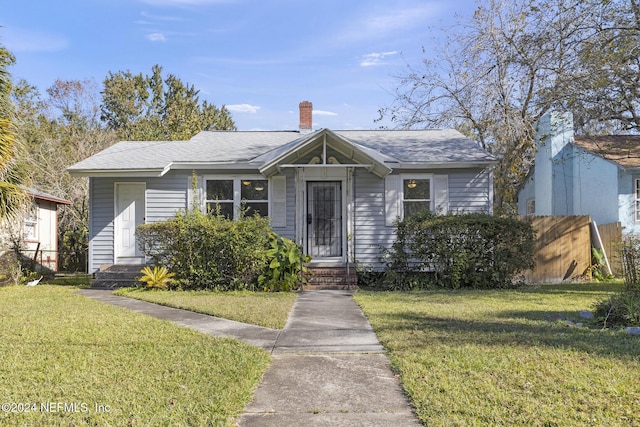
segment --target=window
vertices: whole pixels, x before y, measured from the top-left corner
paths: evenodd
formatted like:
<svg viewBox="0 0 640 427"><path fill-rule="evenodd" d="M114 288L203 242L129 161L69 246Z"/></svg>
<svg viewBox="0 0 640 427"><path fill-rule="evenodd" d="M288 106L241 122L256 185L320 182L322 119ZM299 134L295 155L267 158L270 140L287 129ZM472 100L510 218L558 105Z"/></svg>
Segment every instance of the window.
<svg viewBox="0 0 640 427"><path fill-rule="evenodd" d="M256 213L262 216L268 216L268 184L267 180L241 180L241 202L243 209L246 209L246 215L252 216Z"/></svg>
<svg viewBox="0 0 640 427"><path fill-rule="evenodd" d="M206 185L206 204L207 212L218 212L222 215L228 218L234 218L234 199L233 180L207 180Z"/></svg>
<svg viewBox="0 0 640 427"><path fill-rule="evenodd" d="M535 214L535 199L528 199L526 203L526 215L529 216L534 216Z"/></svg>
<svg viewBox="0 0 640 427"><path fill-rule="evenodd" d="M28 214L25 218L23 228L23 239L26 241L37 241L38 238L37 233L37 227L38 209L36 205L33 205L29 210Z"/></svg>
<svg viewBox="0 0 640 427"><path fill-rule="evenodd" d="M240 211L244 210L245 214L250 216L257 213L261 216L268 216L268 181L264 179L242 178L234 178L230 179L206 179L206 208L208 212L218 212L228 218L234 218L238 217Z"/></svg>
<svg viewBox="0 0 640 427"><path fill-rule="evenodd" d="M636 222L640 222L640 178L635 178L634 180L635 192L635 220Z"/></svg>
<svg viewBox="0 0 640 427"><path fill-rule="evenodd" d="M431 179L403 179L403 208L404 218L407 218L422 210L431 210Z"/></svg>

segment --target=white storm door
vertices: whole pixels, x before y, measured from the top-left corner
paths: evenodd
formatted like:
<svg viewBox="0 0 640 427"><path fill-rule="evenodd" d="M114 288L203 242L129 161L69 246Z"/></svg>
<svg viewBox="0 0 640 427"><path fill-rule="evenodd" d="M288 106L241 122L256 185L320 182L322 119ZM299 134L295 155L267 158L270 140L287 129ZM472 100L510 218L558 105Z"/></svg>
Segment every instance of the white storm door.
<svg viewBox="0 0 640 427"><path fill-rule="evenodd" d="M135 236L136 227L144 223L145 219L145 192L146 188L145 183L116 183L115 224L115 263L144 263L144 256L138 247Z"/></svg>

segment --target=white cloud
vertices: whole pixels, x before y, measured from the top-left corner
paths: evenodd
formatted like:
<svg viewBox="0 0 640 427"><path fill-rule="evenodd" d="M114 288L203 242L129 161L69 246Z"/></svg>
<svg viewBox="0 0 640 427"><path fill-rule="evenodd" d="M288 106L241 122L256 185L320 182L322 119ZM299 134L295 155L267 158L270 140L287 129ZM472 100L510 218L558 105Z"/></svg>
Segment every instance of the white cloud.
<svg viewBox="0 0 640 427"><path fill-rule="evenodd" d="M255 114L261 107L248 104L236 104L232 105L226 105L226 107L229 111L233 112L244 113L248 113Z"/></svg>
<svg viewBox="0 0 640 427"><path fill-rule="evenodd" d="M184 21L184 19L180 17L176 16L158 15L153 15L143 11L143 12L139 13L146 19L154 21L178 22L183 21ZM141 21L141 23L147 23L147 21Z"/></svg>
<svg viewBox="0 0 640 427"><path fill-rule="evenodd" d="M146 36L147 39L154 42L165 42L166 40L165 36L161 33L151 33Z"/></svg>
<svg viewBox="0 0 640 427"><path fill-rule="evenodd" d="M425 5L420 7L411 8L388 11L387 13L370 18L367 22L367 27L371 30L383 32L389 32L414 26L433 16L438 11L438 7L431 5Z"/></svg>
<svg viewBox="0 0 640 427"><path fill-rule="evenodd" d="M52 52L66 49L69 45L68 40L64 37L54 34L37 32L15 28L7 27L3 33L3 43L10 52Z"/></svg>
<svg viewBox="0 0 640 427"><path fill-rule="evenodd" d="M324 116L337 116L338 114L334 112L319 110L313 109L312 113L313 115Z"/></svg>
<svg viewBox="0 0 640 427"><path fill-rule="evenodd" d="M393 8L382 10L375 10L369 15L363 15L345 31L337 34L335 40L342 44L346 42L358 42L368 40L375 40L387 37L397 32L404 33L413 28L426 25L429 20L441 13L443 6L433 3L427 3L427 4L415 7L401 9Z"/></svg>
<svg viewBox="0 0 640 427"><path fill-rule="evenodd" d="M389 51L387 52L375 52L363 55L360 65L364 67L379 65L384 63L383 61L385 57L398 54L398 51Z"/></svg>

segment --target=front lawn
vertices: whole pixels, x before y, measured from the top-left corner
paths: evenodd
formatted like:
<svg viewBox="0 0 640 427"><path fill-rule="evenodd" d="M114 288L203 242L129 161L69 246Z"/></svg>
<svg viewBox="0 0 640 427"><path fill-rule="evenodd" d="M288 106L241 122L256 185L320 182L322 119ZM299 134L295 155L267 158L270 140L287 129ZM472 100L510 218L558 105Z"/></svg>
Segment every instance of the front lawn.
<svg viewBox="0 0 640 427"><path fill-rule="evenodd" d="M593 303L621 289L622 285L602 284L573 284L569 285L546 285L515 290L482 291L382 292L358 292L355 296L389 354L393 368L400 374L404 387L424 424L429 426L508 425L547 426L601 425L614 426L640 426L640 337L614 331L567 326L560 318L580 321L578 312L591 309Z"/></svg>
<svg viewBox="0 0 640 427"><path fill-rule="evenodd" d="M260 292L238 291L222 292L200 291L154 291L131 288L125 288L117 290L115 294L173 307L179 308L228 319L275 329L283 329L296 298L296 294L291 292Z"/></svg>
<svg viewBox="0 0 640 427"><path fill-rule="evenodd" d="M114 426L179 425L232 425L241 413L269 364L270 358L267 352L231 339L214 338L173 324L117 307L99 303L75 294L75 288L44 285L0 288L0 404L0 425L110 425Z"/></svg>

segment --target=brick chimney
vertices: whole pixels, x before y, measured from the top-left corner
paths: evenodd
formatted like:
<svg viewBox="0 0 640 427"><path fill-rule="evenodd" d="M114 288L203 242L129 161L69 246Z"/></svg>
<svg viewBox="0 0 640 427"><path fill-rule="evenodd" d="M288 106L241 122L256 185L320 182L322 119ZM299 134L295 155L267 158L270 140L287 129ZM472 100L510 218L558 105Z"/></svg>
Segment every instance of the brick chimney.
<svg viewBox="0 0 640 427"><path fill-rule="evenodd" d="M312 103L308 101L304 101L299 104L299 108L300 118L299 127L300 131L307 132L311 131L312 127Z"/></svg>

